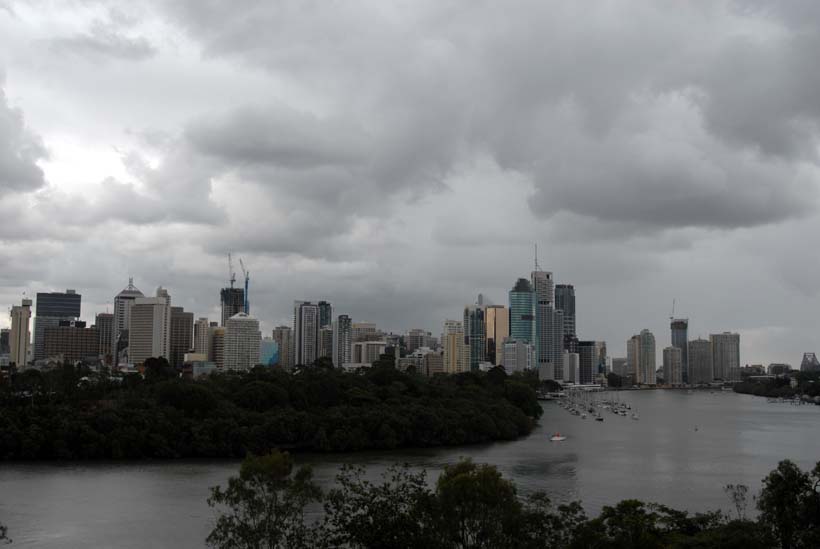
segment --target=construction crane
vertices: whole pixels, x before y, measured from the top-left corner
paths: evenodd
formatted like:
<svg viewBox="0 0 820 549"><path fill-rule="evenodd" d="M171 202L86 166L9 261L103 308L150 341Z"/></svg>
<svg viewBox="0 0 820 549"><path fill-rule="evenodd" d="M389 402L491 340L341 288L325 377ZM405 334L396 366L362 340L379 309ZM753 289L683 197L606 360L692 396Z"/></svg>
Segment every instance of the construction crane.
<svg viewBox="0 0 820 549"><path fill-rule="evenodd" d="M230 288L232 289L234 288L234 284L236 280L236 274L233 267L232 258L230 253L228 253L229 280Z"/></svg>
<svg viewBox="0 0 820 549"><path fill-rule="evenodd" d="M243 273L244 279L244 312L249 315L249 301L248 297L249 287L249 271L245 267L244 263L240 257L240 266Z"/></svg>

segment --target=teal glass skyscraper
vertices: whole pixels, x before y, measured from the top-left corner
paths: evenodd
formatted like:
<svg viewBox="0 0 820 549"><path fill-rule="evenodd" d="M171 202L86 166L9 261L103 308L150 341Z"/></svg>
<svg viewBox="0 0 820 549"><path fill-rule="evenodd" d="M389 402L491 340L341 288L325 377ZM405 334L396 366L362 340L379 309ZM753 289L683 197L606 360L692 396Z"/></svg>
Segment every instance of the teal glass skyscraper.
<svg viewBox="0 0 820 549"><path fill-rule="evenodd" d="M509 293L509 301L510 321L509 326L511 339L533 343L534 299L532 286L528 280L524 278L519 278L516 282L513 288Z"/></svg>

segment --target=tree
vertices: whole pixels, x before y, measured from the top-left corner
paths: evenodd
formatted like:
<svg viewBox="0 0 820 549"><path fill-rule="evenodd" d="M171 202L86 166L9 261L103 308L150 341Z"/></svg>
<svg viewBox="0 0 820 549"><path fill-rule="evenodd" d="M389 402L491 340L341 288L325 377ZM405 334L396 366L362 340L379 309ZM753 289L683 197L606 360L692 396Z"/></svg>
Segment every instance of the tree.
<svg viewBox="0 0 820 549"><path fill-rule="evenodd" d="M516 540L522 525L522 505L517 497L515 485L502 477L496 467L489 465L477 465L469 460L463 460L455 464L446 466L436 485L436 508L434 513L438 520L437 530L448 547L475 548L517 547Z"/></svg>
<svg viewBox="0 0 820 549"><path fill-rule="evenodd" d="M312 502L321 501L322 492L312 481L312 471L304 466L294 473L291 456L285 452L275 451L267 455L246 457L241 466L239 477L231 477L225 490L218 486L211 489L211 497L207 500L210 507L227 508L218 518L215 527L206 540L209 546L224 549L266 549L303 548L314 547L312 536L313 527L305 521L305 506Z"/></svg>
<svg viewBox="0 0 820 549"><path fill-rule="evenodd" d="M364 469L345 466L337 477L338 487L329 492L325 505L326 516L324 525L329 545L335 547L397 548L435 547L435 539L431 523L432 494L427 484L425 472L413 473L406 466L393 466L384 473L381 484L375 484L363 479Z"/></svg>
<svg viewBox="0 0 820 549"><path fill-rule="evenodd" d="M769 528L774 536L778 539L783 549L790 549L794 547L815 546L809 540L818 541L818 528L820 521L817 488L820 481L820 462L810 474L804 472L790 460L783 460L763 481L763 488L757 502L761 522Z"/></svg>
<svg viewBox="0 0 820 549"><path fill-rule="evenodd" d="M741 521L745 519L747 504L748 487L744 485L740 485L729 484L724 487L724 490L729 497L735 507L737 516L737 520Z"/></svg>
<svg viewBox="0 0 820 549"><path fill-rule="evenodd" d="M609 387L623 387L623 378L613 372L607 373L607 383Z"/></svg>
<svg viewBox="0 0 820 549"><path fill-rule="evenodd" d="M0 541L6 542L7 543L11 543L11 539L7 537L7 531L8 533L7 527L0 523Z"/></svg>

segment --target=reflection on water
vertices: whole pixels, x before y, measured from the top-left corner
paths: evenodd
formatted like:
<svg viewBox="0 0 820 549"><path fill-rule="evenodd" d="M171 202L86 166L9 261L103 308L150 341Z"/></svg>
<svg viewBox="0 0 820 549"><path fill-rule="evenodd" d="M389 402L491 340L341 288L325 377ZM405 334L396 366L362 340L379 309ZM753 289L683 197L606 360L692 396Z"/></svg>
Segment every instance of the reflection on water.
<svg viewBox="0 0 820 549"><path fill-rule="evenodd" d="M545 490L557 501L580 499L593 514L602 506L628 497L650 500L692 510L729 508L722 487L729 483L744 483L756 492L762 479L782 458L789 458L807 468L820 458L820 438L815 436L820 407L768 403L763 399L730 393L648 391L619 393L640 413L640 421L605 413L604 423L572 416L554 404L547 403L540 427L529 437L513 442L467 447L390 452L296 456L299 462L312 465L317 481L327 488L342 463L362 465L373 480L395 462L427 469L432 483L443 467L465 456L482 463L493 463L525 493ZM128 464L0 464L0 520L9 526L17 547L202 547L214 517L206 502L209 487L222 483L238 469L236 462L175 462ZM549 443L549 435L557 430L569 438L563 442Z"/></svg>

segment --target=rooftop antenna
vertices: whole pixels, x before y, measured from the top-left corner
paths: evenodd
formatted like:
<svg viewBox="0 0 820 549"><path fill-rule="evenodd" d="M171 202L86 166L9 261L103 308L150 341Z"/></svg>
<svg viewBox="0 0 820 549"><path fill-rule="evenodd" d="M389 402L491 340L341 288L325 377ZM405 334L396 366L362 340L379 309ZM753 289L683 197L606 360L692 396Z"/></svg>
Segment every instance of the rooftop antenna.
<svg viewBox="0 0 820 549"><path fill-rule="evenodd" d="M676 300L677 299L673 298L672 309L670 319L670 321L674 320L674 314L675 310Z"/></svg>
<svg viewBox="0 0 820 549"><path fill-rule="evenodd" d="M534 263L535 271L540 271L540 268L538 263L537 248L537 243L535 243L534 246Z"/></svg>

